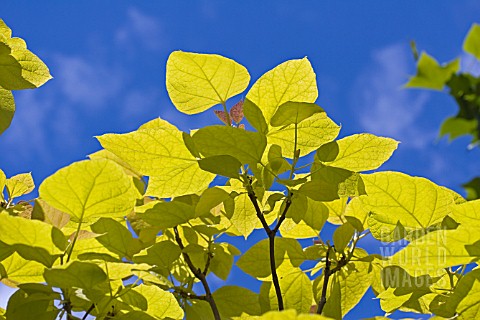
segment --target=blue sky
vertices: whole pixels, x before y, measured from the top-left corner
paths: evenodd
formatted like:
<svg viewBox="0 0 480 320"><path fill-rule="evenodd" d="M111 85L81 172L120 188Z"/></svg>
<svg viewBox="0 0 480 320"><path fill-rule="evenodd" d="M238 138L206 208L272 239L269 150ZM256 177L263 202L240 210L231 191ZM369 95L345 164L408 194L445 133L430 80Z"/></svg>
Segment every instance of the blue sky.
<svg viewBox="0 0 480 320"><path fill-rule="evenodd" d="M479 66L461 52L462 41L471 24L479 21L480 3L474 0L456 1L437 0L411 1L235 1L98 1L94 2L28 1L17 0L3 2L1 16L13 30L14 35L24 38L32 51L39 55L49 66L54 79L38 90L15 92L17 111L11 126L0 138L0 167L8 175L31 171L38 185L46 177L69 163L83 159L101 147L93 136L109 132L129 132L145 122L159 116L186 130L217 122L211 110L195 116L182 115L172 106L165 88L165 64L170 52L178 50L221 54L234 59L248 68L253 80L283 61L308 56L316 72L320 93L318 102L336 122L342 125L341 136L363 132L392 137L402 142L393 157L383 168L423 176L458 191L460 184L479 174L477 160L480 154L478 149L467 151L468 138L461 138L450 144L444 139L437 140L438 129L443 119L456 113L455 102L443 93L403 89L402 85L414 71L414 64L408 41L414 38L420 50L425 50L443 62L462 55L466 61L464 70L478 70ZM371 295L349 316L355 318L381 311Z"/></svg>

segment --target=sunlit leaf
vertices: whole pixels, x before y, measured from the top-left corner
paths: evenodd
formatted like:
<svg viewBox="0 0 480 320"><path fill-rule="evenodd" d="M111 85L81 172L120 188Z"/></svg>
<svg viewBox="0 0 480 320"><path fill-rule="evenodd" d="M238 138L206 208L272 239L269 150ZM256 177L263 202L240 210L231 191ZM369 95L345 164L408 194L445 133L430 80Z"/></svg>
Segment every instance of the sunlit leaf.
<svg viewBox="0 0 480 320"><path fill-rule="evenodd" d="M180 306L175 298L172 293L163 290L155 286L142 285L137 286L132 289L137 292L144 296L147 300L148 306L146 313L158 319L163 319L167 318L172 319L183 319L184 313Z"/></svg>
<svg viewBox="0 0 480 320"><path fill-rule="evenodd" d="M463 46L463 50L466 52L471 54L480 60L480 25L474 23L471 27L464 41Z"/></svg>
<svg viewBox="0 0 480 320"><path fill-rule="evenodd" d="M132 210L136 199L137 193L130 177L126 175L123 169L111 160L89 160L74 163L58 171L44 180L39 189L40 197L52 206L68 214L78 222L90 217L121 217L126 215Z"/></svg>
<svg viewBox="0 0 480 320"><path fill-rule="evenodd" d="M4 89L0 87L0 135L9 127L13 118L15 111L15 103L13 95L9 90Z"/></svg>
<svg viewBox="0 0 480 320"><path fill-rule="evenodd" d="M260 315L261 312L257 294L245 288L237 286L223 286L214 292L213 295L221 316L228 318L240 316L242 313L250 315Z"/></svg>
<svg viewBox="0 0 480 320"><path fill-rule="evenodd" d="M339 140L328 143L320 147L317 152L317 158L323 163L329 166L341 168L356 172L372 170L376 169L389 159L393 152L398 147L398 142L389 138L380 137L370 134L356 134Z"/></svg>
<svg viewBox="0 0 480 320"><path fill-rule="evenodd" d="M174 51L169 57L167 63L166 78L167 90L172 101L176 108L180 111L189 114L199 113L215 105L224 103L230 98L244 91L248 85L251 77L245 67L230 59L218 55L208 54L202 54L178 51Z"/></svg>
<svg viewBox="0 0 480 320"><path fill-rule="evenodd" d="M261 158L266 147L266 140L264 135L255 132L251 132L237 128L222 126L209 126L201 129L194 133L193 138L196 146L200 153L207 157L224 155L228 155L237 159L243 164L254 164L260 161Z"/></svg>
<svg viewBox="0 0 480 320"><path fill-rule="evenodd" d="M237 263L237 266L247 273L257 278L264 278L271 275L269 252L269 239L265 239L258 242L254 245L246 252L241 256ZM294 267L298 267L305 259L305 255L300 244L295 239L281 238L277 238L275 241L275 264L277 267L285 260L290 260L290 262Z"/></svg>
<svg viewBox="0 0 480 320"><path fill-rule="evenodd" d="M39 87L52 78L47 67L37 56L27 49L25 42L19 38L11 38L11 32L3 21L4 20L0 20L2 28L9 31L2 34L0 38L0 87L9 90L19 90Z"/></svg>
<svg viewBox="0 0 480 320"><path fill-rule="evenodd" d="M18 174L7 179L6 186L7 192L9 199L12 199L29 193L33 191L35 187L33 179L30 173L25 173L21 174Z"/></svg>
<svg viewBox="0 0 480 320"><path fill-rule="evenodd" d="M270 121L271 126L275 127L279 127L294 124L298 124L304 120L312 116L317 113L324 112L324 110L319 106L313 103L299 102L286 102L278 107L275 113L272 117Z"/></svg>
<svg viewBox="0 0 480 320"><path fill-rule="evenodd" d="M444 66L439 65L439 63L432 57L426 53L422 52L418 61L417 66L417 74L410 78L409 82L404 86L408 87L421 88L426 88L436 90L442 90L446 83L454 73L458 71L460 67L460 61L461 60L457 59L449 63Z"/></svg>
<svg viewBox="0 0 480 320"><path fill-rule="evenodd" d="M260 78L255 83L245 97L259 107L262 112L268 124L279 106L288 101L303 102L308 102L313 103L317 99L318 93L316 81L316 76L308 59L304 58L302 59L286 61L266 73Z"/></svg>
<svg viewBox="0 0 480 320"><path fill-rule="evenodd" d="M124 134L108 134L97 137L103 147L116 155L137 171L143 175L150 176L146 195L155 196L161 198L167 198L200 192L207 188L214 175L200 169L196 159L185 145L182 133L176 127L161 119L156 119L145 124L136 131Z"/></svg>
<svg viewBox="0 0 480 320"><path fill-rule="evenodd" d="M378 239L385 241L394 241L403 237L401 233L394 235L399 226L408 233L414 230L424 230L433 225L442 221L446 215L450 213L450 208L454 203L454 199L452 194L425 178L413 177L397 172L380 172L367 175L362 175L365 185L366 191L368 196L361 198L365 208L370 214L368 222L373 235Z"/></svg>

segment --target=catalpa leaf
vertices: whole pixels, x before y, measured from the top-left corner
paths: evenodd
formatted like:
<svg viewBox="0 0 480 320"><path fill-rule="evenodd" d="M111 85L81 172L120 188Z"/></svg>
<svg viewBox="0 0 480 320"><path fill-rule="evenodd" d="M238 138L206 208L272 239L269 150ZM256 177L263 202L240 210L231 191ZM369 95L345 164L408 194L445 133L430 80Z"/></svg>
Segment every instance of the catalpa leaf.
<svg viewBox="0 0 480 320"><path fill-rule="evenodd" d="M198 163L201 169L215 174L231 178L239 178L240 167L242 166L242 163L234 157L227 155L216 155L218 156L213 156L201 159Z"/></svg>
<svg viewBox="0 0 480 320"><path fill-rule="evenodd" d="M409 81L405 86L407 87L420 88L426 88L434 90L442 90L446 83L454 73L456 73L460 68L460 61L461 60L457 59L449 63L444 66L439 65L439 63L432 57L423 51L418 61L417 66L417 74L411 77Z"/></svg>
<svg viewBox="0 0 480 320"><path fill-rule="evenodd" d="M103 147L116 155L141 174L150 176L146 195L162 198L168 198L200 192L207 188L214 177L211 173L201 170L196 159L185 145L182 132L166 121L161 119L156 119L143 125L136 131L125 134L108 134L97 137Z"/></svg>
<svg viewBox="0 0 480 320"><path fill-rule="evenodd" d="M33 179L30 173L22 173L24 174L19 174L7 179L6 186L7 192L9 199L12 199L29 193L33 191L35 187Z"/></svg>
<svg viewBox="0 0 480 320"><path fill-rule="evenodd" d="M310 117L316 113L324 112L324 110L319 106L313 103L299 102L286 102L278 107L275 113L272 117L270 121L270 125L274 127L278 127L287 126L293 124L297 124Z"/></svg>
<svg viewBox="0 0 480 320"><path fill-rule="evenodd" d="M44 270L44 277L46 282L53 287L62 288L70 288L93 289L102 285L108 278L104 271L94 263L74 261L69 264L49 269Z"/></svg>
<svg viewBox="0 0 480 320"><path fill-rule="evenodd" d="M224 286L213 292L213 298L216 303L221 316L227 318L238 317L243 314L253 316L262 314L257 294L245 288L237 286Z"/></svg>
<svg viewBox="0 0 480 320"><path fill-rule="evenodd" d="M225 126L209 126L198 130L198 131L193 134L193 139L196 146L200 153L207 157L223 155L228 155L237 159L243 164L254 164L260 161L261 159L267 144L265 136L259 133L247 131L237 128Z"/></svg>
<svg viewBox="0 0 480 320"><path fill-rule="evenodd" d="M146 313L158 319L183 319L184 313L178 302L173 294L167 291L165 291L156 286L151 286L142 284L131 289L140 294L147 300L147 308Z"/></svg>
<svg viewBox="0 0 480 320"><path fill-rule="evenodd" d="M281 147L285 153L285 157L292 159L295 146L295 135L297 136L297 149L300 149L300 156L306 155L314 151L322 145L333 140L337 137L340 130L340 127L327 116L325 112L319 112L304 120L298 124L295 129L295 124L292 124L285 127L278 127L270 130L267 135L268 144L276 144Z"/></svg>
<svg viewBox="0 0 480 320"><path fill-rule="evenodd" d="M312 305L313 301L312 283L306 274L298 267L293 266L289 260L286 260L276 269L279 277L279 283L286 309L294 309L300 313L308 313ZM278 309L278 302L275 289L271 282L264 282L260 291L261 296L263 292L268 293L268 301L269 309L274 310Z"/></svg>
<svg viewBox="0 0 480 320"><path fill-rule="evenodd" d="M349 263L339 271L334 274L330 279L331 283L328 288L327 293L327 302L324 308L323 314L334 319L342 319L351 309L357 305L370 286L374 275L371 271L370 263L359 261ZM315 280L314 285L315 300L319 301L322 290L324 277L322 276ZM368 255L363 250L357 249L354 254L357 259Z"/></svg>
<svg viewBox="0 0 480 320"><path fill-rule="evenodd" d="M276 311L270 311L257 318L259 320L324 320L331 319L320 315L313 315L308 313L298 314L297 314L296 310L292 309L288 309L290 310Z"/></svg>
<svg viewBox="0 0 480 320"><path fill-rule="evenodd" d="M400 266L412 275L419 275L426 274L448 267L470 263L476 260L480 257L480 236L475 228L470 228L467 226L460 226L454 230L438 230L430 232L423 236L410 242L405 248L401 250L391 257L388 264Z"/></svg>
<svg viewBox="0 0 480 320"><path fill-rule="evenodd" d="M480 296L480 270L476 269L468 273L460 279L453 293L447 301L445 309L453 313L451 316L455 316L454 311L458 314L458 319L477 319L480 315L480 306L479 302Z"/></svg>
<svg viewBox="0 0 480 320"><path fill-rule="evenodd" d="M356 134L345 138L322 145L317 151L317 159L326 165L345 169L356 172L372 170L376 169L389 159L398 146L398 142L389 138L380 137L370 134Z"/></svg>
<svg viewBox="0 0 480 320"><path fill-rule="evenodd" d="M176 226L187 222L191 219L195 219L195 211L193 206L177 201L165 202L159 201L153 201L141 206L135 208L135 211L141 218L152 226L156 227L162 230Z"/></svg>
<svg viewBox="0 0 480 320"><path fill-rule="evenodd" d="M0 241L8 245L13 246L13 249L19 253L25 259L37 261L49 267L50 267L59 256L63 254L67 244L66 238L60 230L50 225L40 221L11 216L7 214L0 214ZM14 230L21 230L21 232L11 232Z"/></svg>
<svg viewBox="0 0 480 320"><path fill-rule="evenodd" d="M28 50L24 41L19 38L11 38L11 31L3 33L0 37L0 87L9 90L19 90L39 87L52 78L47 67L38 57ZM10 30L1 19L0 24L4 30Z"/></svg>
<svg viewBox="0 0 480 320"><path fill-rule="evenodd" d="M21 283L37 283L44 282L43 273L45 269L45 265L40 263L33 260L27 260L23 258L17 253L14 253L2 261L0 267L3 266L5 273L4 275L1 275L2 283L6 285L11 287L15 287Z"/></svg>
<svg viewBox="0 0 480 320"><path fill-rule="evenodd" d="M13 94L8 90L4 89L0 87L0 135L9 127L13 118L15 111L15 104Z"/></svg>
<svg viewBox="0 0 480 320"><path fill-rule="evenodd" d="M468 53L472 54L474 56L479 60L480 60L480 25L475 23L474 23L470 29L464 41L463 46L463 50Z"/></svg>
<svg viewBox="0 0 480 320"><path fill-rule="evenodd" d="M264 239L254 245L246 252L241 256L237 263L237 266L247 273L257 278L265 278L271 275L269 252L269 239ZM295 239L281 238L275 238L275 264L277 268L285 259L290 260L290 262L294 267L298 267L305 259L305 255L299 242Z"/></svg>
<svg viewBox="0 0 480 320"><path fill-rule="evenodd" d="M39 189L40 197L45 200L48 204L70 215L72 219L81 223L84 219L98 217L121 217L126 215L132 211L137 195L131 177L127 176L122 168L111 160L88 160L74 163L58 171L44 180Z"/></svg>
<svg viewBox="0 0 480 320"><path fill-rule="evenodd" d="M286 61L266 73L256 81L248 93L246 97L261 110L268 124L280 105L289 101L314 103L318 96L318 91L316 81L316 76L308 59L304 58L302 59ZM250 120L247 114L247 119Z"/></svg>
<svg viewBox="0 0 480 320"><path fill-rule="evenodd" d="M230 118L237 124L241 122L244 116L243 109L244 100L241 100L231 107L229 114L230 114Z"/></svg>
<svg viewBox="0 0 480 320"><path fill-rule="evenodd" d="M100 236L95 237L97 241L104 245L107 249L123 258L125 257L131 260L134 254L138 253L141 249L141 244L139 240L132 237L132 235L128 229L120 223L110 218L101 218L89 227L95 233Z"/></svg>
<svg viewBox="0 0 480 320"><path fill-rule="evenodd" d="M230 98L244 91L247 87L250 80L250 76L246 68L232 60L218 55L193 53L187 52L175 51L168 58L166 70L166 78L167 90L172 101L176 108L180 111L187 114L195 114L204 111L217 104L223 104Z"/></svg>
<svg viewBox="0 0 480 320"><path fill-rule="evenodd" d="M4 195L3 191L7 180L5 173L0 169L0 202L4 202Z"/></svg>
<svg viewBox="0 0 480 320"><path fill-rule="evenodd" d="M454 198L452 194L445 189L424 178L413 177L397 172L380 172L367 175L362 175L366 190L367 196L361 198L365 209L370 212L369 221L369 225L373 236L384 241L391 241L398 240L397 236L392 238L392 234L399 225L407 232L411 232L415 230L425 230L429 227L442 221L446 215L450 213L451 207L454 203Z"/></svg>

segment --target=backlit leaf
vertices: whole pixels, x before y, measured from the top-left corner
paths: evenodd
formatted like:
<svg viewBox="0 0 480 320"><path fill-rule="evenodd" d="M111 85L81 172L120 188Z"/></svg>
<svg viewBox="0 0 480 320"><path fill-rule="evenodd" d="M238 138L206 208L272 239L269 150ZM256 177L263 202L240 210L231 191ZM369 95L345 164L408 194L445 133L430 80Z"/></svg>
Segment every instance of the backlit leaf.
<svg viewBox="0 0 480 320"><path fill-rule="evenodd" d="M301 122L297 126L297 149L300 149L300 156L306 155L314 151L322 145L335 139L338 135L340 127L327 116L325 112L315 113L315 114ZM285 157L289 158L293 158L293 153L295 137L295 125L289 125L285 127L275 128L270 130L267 135L268 144L276 144L280 146L284 152Z"/></svg>
<svg viewBox="0 0 480 320"><path fill-rule="evenodd" d="M231 178L239 178L240 167L242 166L242 163L234 157L227 155L216 155L218 156L213 156L201 159L198 163L201 169L215 174Z"/></svg>
<svg viewBox="0 0 480 320"><path fill-rule="evenodd" d="M146 311L149 315L153 316L158 319L183 319L184 313L180 306L175 298L172 293L163 290L157 287L152 285L152 286L142 284L131 289L139 293L145 297L148 303L148 307Z"/></svg>
<svg viewBox="0 0 480 320"><path fill-rule="evenodd" d="M0 36L0 87L9 90L19 90L39 87L52 78L47 67L37 56L27 49L25 42L19 38L11 38L11 31L8 31ZM9 29L4 22L0 20L3 30Z"/></svg>
<svg viewBox="0 0 480 320"><path fill-rule="evenodd" d="M417 74L410 78L409 82L404 86L408 87L421 88L426 88L436 90L442 90L446 83L454 73L456 73L460 68L460 61L461 60L457 59L449 63L444 66L439 65L439 63L432 57L426 53L422 52L418 61L417 66Z"/></svg>
<svg viewBox="0 0 480 320"><path fill-rule="evenodd" d="M10 199L12 199L29 193L33 191L35 187L33 179L30 173L25 173L21 174L18 174L7 179L6 184L7 193Z"/></svg>
<svg viewBox="0 0 480 320"><path fill-rule="evenodd" d="M245 67L230 59L217 55L192 53L188 52L174 51L169 57L167 63L166 78L167 90L172 101L176 108L183 113L194 114L204 111L215 105L224 103L230 98L244 91L247 87L251 78Z"/></svg>
<svg viewBox="0 0 480 320"><path fill-rule="evenodd" d="M415 230L425 230L429 227L442 221L447 214L451 211L450 206L454 204L454 199L452 194L445 189L438 186L425 178L413 177L397 172L380 172L367 175L362 175L365 185L366 191L368 196L361 198L365 209L370 212L369 223L373 236L384 241L391 241L398 240L398 237L393 237L396 228L400 225L407 232L411 232Z"/></svg>
<svg viewBox="0 0 480 320"><path fill-rule="evenodd" d="M241 256L237 263L237 266L247 273L257 278L265 278L271 275L269 252L269 239L265 239L258 242L254 245L246 252ZM295 239L281 238L275 238L275 265L278 267L285 259L290 260L290 262L294 267L298 267L305 259L305 255L300 244Z"/></svg>
<svg viewBox="0 0 480 320"><path fill-rule="evenodd" d="M224 286L213 292L213 297L216 303L221 316L227 318L236 317L242 315L242 313L250 315L260 315L261 312L257 294L245 288L237 286Z"/></svg>
<svg viewBox="0 0 480 320"><path fill-rule="evenodd" d="M302 59L286 61L266 73L258 79L245 97L259 107L262 112L268 124L279 106L288 101L303 102L307 102L314 103L318 96L318 91L316 81L316 76L308 59L304 58Z"/></svg>
<svg viewBox="0 0 480 320"><path fill-rule="evenodd" d="M36 220L31 220L12 216L5 214L0 214L0 240L6 244L13 246L16 251L25 259L37 261L47 266L51 266L56 259L62 254L66 248L67 244L65 237L60 230L46 223ZM15 230L22 232L11 232Z"/></svg>
<svg viewBox="0 0 480 320"><path fill-rule="evenodd" d="M317 158L323 163L329 166L341 168L356 172L372 170L376 169L389 159L393 152L398 147L398 142L389 138L380 137L370 134L356 134L342 139L325 144L318 149L317 154Z"/></svg>
<svg viewBox="0 0 480 320"><path fill-rule="evenodd" d="M143 175L150 176L146 195L155 196L161 198L167 198L200 192L207 188L214 175L200 169L196 159L184 144L182 132L166 121L161 119L156 119L143 125L136 131L124 134L108 134L97 137L103 147L116 155L137 171Z"/></svg>
<svg viewBox="0 0 480 320"><path fill-rule="evenodd" d="M466 52L471 54L480 60L480 25L474 23L470 29L464 41L463 46L463 50Z"/></svg>
<svg viewBox="0 0 480 320"><path fill-rule="evenodd" d="M259 133L243 130L238 128L223 126L210 126L200 129L194 133L193 138L196 146L200 153L207 157L223 155L228 155L237 159L243 164L254 164L260 161L261 158L266 147L266 141L265 136Z"/></svg>
<svg viewBox="0 0 480 320"><path fill-rule="evenodd" d="M278 127L285 126L293 124L297 124L310 117L316 113L324 112L324 110L319 106L313 103L299 102L286 102L278 107L275 113L272 117L270 123L274 127Z"/></svg>
<svg viewBox="0 0 480 320"><path fill-rule="evenodd" d="M13 118L15 111L15 104L13 94L8 90L4 89L0 87L0 135L9 127Z"/></svg>
<svg viewBox="0 0 480 320"><path fill-rule="evenodd" d="M167 202L157 201L153 201L140 207L135 207L135 212L145 221L151 225L162 230L176 226L185 223L191 219L195 219L195 212L193 207L184 203L176 201Z"/></svg>
<svg viewBox="0 0 480 320"><path fill-rule="evenodd" d="M137 193L130 177L126 175L123 169L111 160L88 160L74 163L58 171L44 180L39 189L40 197L52 206L60 210L69 214L72 218L80 222L89 217L121 217L126 215L132 210L136 199Z"/></svg>
<svg viewBox="0 0 480 320"><path fill-rule="evenodd" d="M71 288L92 289L103 284L108 278L104 271L98 266L92 263L84 262L74 261L65 266L57 267L44 270L44 276L45 280L50 286L61 288Z"/></svg>

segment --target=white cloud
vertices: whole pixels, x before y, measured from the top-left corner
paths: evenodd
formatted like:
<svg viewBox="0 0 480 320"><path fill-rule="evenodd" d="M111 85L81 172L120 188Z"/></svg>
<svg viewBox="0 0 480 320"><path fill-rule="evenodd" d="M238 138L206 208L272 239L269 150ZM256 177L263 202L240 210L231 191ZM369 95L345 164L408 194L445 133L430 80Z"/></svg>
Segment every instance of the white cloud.
<svg viewBox="0 0 480 320"><path fill-rule="evenodd" d="M359 120L364 129L372 133L391 137L403 142L403 146L421 149L428 143L434 140L437 131L423 128L415 121L420 117L428 98L428 94L423 92L419 94L410 90L402 88L408 77L407 73L409 70L414 71L413 63L409 63L409 54L406 48L397 44L373 52L373 61L365 71L359 75L356 81L352 102L356 110L360 110Z"/></svg>
<svg viewBox="0 0 480 320"><path fill-rule="evenodd" d="M158 20L144 13L137 9L132 7L127 12L127 20L124 26L121 27L117 30L115 38L117 44L127 48L131 48L136 45L140 45L149 50L158 51L165 47L166 37L162 26Z"/></svg>
<svg viewBox="0 0 480 320"><path fill-rule="evenodd" d="M122 88L124 80L123 72L107 65L108 61L103 61L99 62L76 56L56 55L55 59L56 81L65 97L71 102L81 104L86 107L91 107L98 108L106 105L109 99L116 96Z"/></svg>

